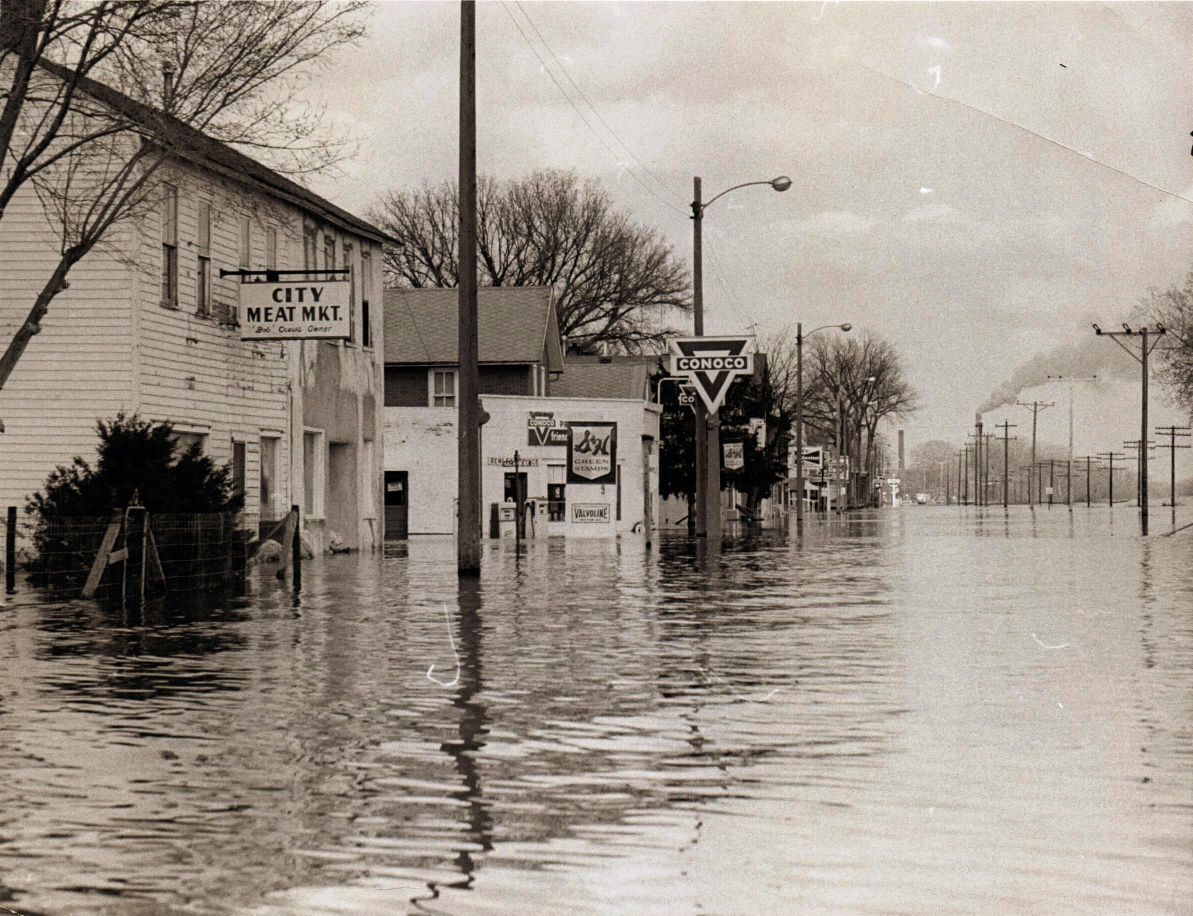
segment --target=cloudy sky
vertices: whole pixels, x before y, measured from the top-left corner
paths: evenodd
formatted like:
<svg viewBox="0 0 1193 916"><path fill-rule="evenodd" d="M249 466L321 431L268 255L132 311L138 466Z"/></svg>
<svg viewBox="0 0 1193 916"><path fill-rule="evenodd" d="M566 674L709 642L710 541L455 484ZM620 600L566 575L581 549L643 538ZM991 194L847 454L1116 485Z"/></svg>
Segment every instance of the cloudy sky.
<svg viewBox="0 0 1193 916"><path fill-rule="evenodd" d="M903 352L924 407L906 423L909 445L937 436L958 441L972 429L974 410L1026 359L1056 347L1086 346L1078 368L1111 381L1077 388L1077 452L1115 447L1139 434L1137 373L1131 360L1106 339L1088 347L1091 320L1116 328L1150 287L1174 285L1193 264L1193 78L1193 6L1134 3L549 3L485 2L478 5L478 159L480 169L504 178L551 166L597 177L638 221L657 227L690 259L692 176L702 175L706 198L733 184L787 174L795 183L784 195L763 187L740 189L706 211L705 297L709 332L770 331L802 319L805 328L845 321L890 337ZM385 2L376 5L365 45L338 58L313 92L359 141L360 156L316 188L351 209L366 211L378 192L456 177L459 5ZM1052 386L1022 392L1059 403L1041 415L1041 437L1067 440L1067 388ZM1007 408L986 415L991 423L1007 416L1030 432L1029 412ZM1156 396L1154 422L1188 422Z"/></svg>

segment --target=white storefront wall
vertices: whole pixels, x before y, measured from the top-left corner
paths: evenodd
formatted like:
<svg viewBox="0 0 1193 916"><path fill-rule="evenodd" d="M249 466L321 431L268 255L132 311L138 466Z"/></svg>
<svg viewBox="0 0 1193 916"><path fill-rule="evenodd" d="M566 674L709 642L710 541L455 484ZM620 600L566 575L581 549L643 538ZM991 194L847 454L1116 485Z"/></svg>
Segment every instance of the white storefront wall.
<svg viewBox="0 0 1193 916"><path fill-rule="evenodd" d="M490 418L482 429L482 487L484 531L487 537L492 503L504 504L506 473L512 474L515 450L527 482L527 497L539 506L532 522L527 520L527 536L611 537L623 534L642 534L647 520L647 498L650 502L650 519L657 519L659 409L640 400L529 397L485 395L481 401ZM385 408L385 469L408 472L408 523L410 535L454 533L457 462L454 408ZM566 483L567 444L533 444L530 422L532 413L539 415L539 429L546 413L560 429L568 422L616 422L618 483L598 484ZM563 521L548 520L548 483L565 483Z"/></svg>

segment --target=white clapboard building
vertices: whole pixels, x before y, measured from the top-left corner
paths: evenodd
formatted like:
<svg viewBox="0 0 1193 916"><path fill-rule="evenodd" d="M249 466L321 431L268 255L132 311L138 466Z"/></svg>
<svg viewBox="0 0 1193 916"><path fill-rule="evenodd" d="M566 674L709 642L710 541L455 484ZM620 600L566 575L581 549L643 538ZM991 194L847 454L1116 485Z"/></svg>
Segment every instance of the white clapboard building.
<svg viewBox="0 0 1193 916"><path fill-rule="evenodd" d="M306 529L316 549L326 545L334 530L349 548L373 548L382 540L381 475L383 325L375 297L381 290L381 231L261 164L176 122L176 154L165 164L154 199L139 216L114 226L105 241L70 272L70 288L59 295L0 395L0 505L23 505L57 464L95 456L95 421L124 412L175 424L182 445L196 440L217 461L230 463L244 493L246 526L281 516L293 503L302 506ZM57 262L59 233L30 188L10 203L0 224L0 339L9 340ZM339 282L334 294L345 314L298 313L292 322L256 313L264 332L255 334L237 321L244 297L276 294L268 283L253 289L220 270L349 268L348 275L285 275L284 281ZM83 92L131 118L145 113L139 103L93 81L83 81ZM337 340L283 340L290 324L305 334L313 324L342 333Z"/></svg>

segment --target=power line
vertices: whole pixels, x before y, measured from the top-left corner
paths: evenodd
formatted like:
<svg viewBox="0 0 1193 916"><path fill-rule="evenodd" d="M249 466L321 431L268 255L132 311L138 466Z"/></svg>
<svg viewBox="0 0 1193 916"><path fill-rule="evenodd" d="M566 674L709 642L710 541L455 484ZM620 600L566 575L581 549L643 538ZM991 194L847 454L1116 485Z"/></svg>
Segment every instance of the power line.
<svg viewBox="0 0 1193 916"><path fill-rule="evenodd" d="M596 108L570 74L532 19L520 0L515 0L515 4L532 29L549 53L560 70L596 117L609 133L635 162L662 188L682 203L686 203L682 197L674 191L648 167L639 158L608 123Z"/></svg>
<svg viewBox="0 0 1193 916"><path fill-rule="evenodd" d="M683 216L687 215L670 202L664 199L641 179L638 174L605 139L593 126L555 76L549 65L540 53L512 12L506 0L502 0L502 6L527 45L540 63L544 71L580 119L593 135L610 154L618 164L623 166L635 181L650 195L673 211Z"/></svg>

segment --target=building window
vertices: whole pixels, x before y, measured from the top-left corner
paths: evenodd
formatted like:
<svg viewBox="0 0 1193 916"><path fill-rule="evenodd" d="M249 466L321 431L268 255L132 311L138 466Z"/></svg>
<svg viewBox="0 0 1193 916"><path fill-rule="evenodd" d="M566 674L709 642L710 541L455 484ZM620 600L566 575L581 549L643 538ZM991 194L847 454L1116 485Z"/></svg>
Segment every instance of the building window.
<svg viewBox="0 0 1193 916"><path fill-rule="evenodd" d="M278 269L278 248L277 231L275 227L266 227L266 262L265 267L270 270L274 270Z"/></svg>
<svg viewBox="0 0 1193 916"><path fill-rule="evenodd" d="M329 234L325 234L324 239L324 267L329 270L336 269L336 241L334 235Z"/></svg>
<svg viewBox="0 0 1193 916"><path fill-rule="evenodd" d="M198 205L197 230L198 245L196 288L196 314L203 316L211 314L211 282L210 259L211 225L211 208L208 202L200 201Z"/></svg>
<svg viewBox="0 0 1193 916"><path fill-rule="evenodd" d="M304 435L304 513L306 517L322 518L324 513L324 498L327 452L325 444L325 436L323 430L305 430Z"/></svg>
<svg viewBox="0 0 1193 916"><path fill-rule="evenodd" d="M244 441L232 440L232 459L231 463L232 477L232 489L234 495L241 497L242 504L247 491L246 468L246 445Z"/></svg>
<svg viewBox="0 0 1193 916"><path fill-rule="evenodd" d="M557 522L562 522L566 520L566 469L564 464L550 464L548 468L547 496L548 500L548 521Z"/></svg>
<svg viewBox="0 0 1193 916"><path fill-rule="evenodd" d="M259 504L262 518L273 518L273 504L275 495L278 495L277 466L280 441L278 437L261 435L259 449Z"/></svg>
<svg viewBox="0 0 1193 916"><path fill-rule="evenodd" d="M174 455L177 457L189 450L192 446L198 445L200 454L205 453L207 434L194 432L184 432L175 430L173 434L174 442Z"/></svg>
<svg viewBox="0 0 1193 916"><path fill-rule="evenodd" d="M178 214L177 210L178 196L177 187L167 184L163 186L163 196L161 208L161 235L162 251L161 300L163 305L177 307L178 290L177 286L178 268L177 255L178 233Z"/></svg>
<svg viewBox="0 0 1193 916"><path fill-rule="evenodd" d="M304 270L314 270L317 266L316 262L317 242L317 232L314 227L309 226L304 227L303 246L303 266Z"/></svg>
<svg viewBox="0 0 1193 916"><path fill-rule="evenodd" d="M349 334L347 342L350 346L355 344L355 319L357 286L356 281L356 274L353 269L353 246L346 241L343 246L344 258L344 265L349 271L350 296L349 301Z"/></svg>
<svg viewBox="0 0 1193 916"><path fill-rule="evenodd" d="M249 269L251 265L251 221L248 214L242 214L239 218L239 267L243 270Z"/></svg>
<svg viewBox="0 0 1193 916"><path fill-rule="evenodd" d="M361 254L361 287L362 293L361 312L362 346L369 349L373 346L370 309L370 301L372 294L372 262L370 249L363 247Z"/></svg>
<svg viewBox="0 0 1193 916"><path fill-rule="evenodd" d="M456 370L439 370L430 370L430 407L454 407L456 403Z"/></svg>

